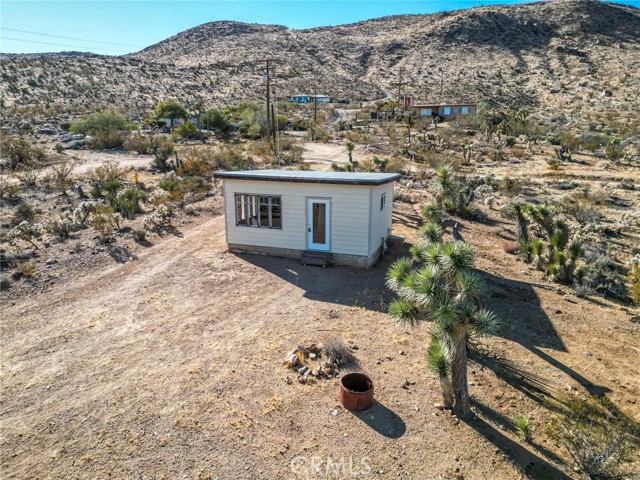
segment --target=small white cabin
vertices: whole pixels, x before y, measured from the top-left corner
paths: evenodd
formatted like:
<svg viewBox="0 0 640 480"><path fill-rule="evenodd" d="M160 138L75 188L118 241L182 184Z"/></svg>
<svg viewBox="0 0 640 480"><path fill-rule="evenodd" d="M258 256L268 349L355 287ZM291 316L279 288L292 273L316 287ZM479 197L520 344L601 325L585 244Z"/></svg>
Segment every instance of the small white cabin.
<svg viewBox="0 0 640 480"><path fill-rule="evenodd" d="M331 254L333 263L367 268L375 263L383 249L392 229L393 185L399 174L383 173L292 171L286 170L253 170L214 173L214 178L222 180L225 209L226 240L231 251L265 253L283 257L301 258L304 252L320 252Z"/></svg>

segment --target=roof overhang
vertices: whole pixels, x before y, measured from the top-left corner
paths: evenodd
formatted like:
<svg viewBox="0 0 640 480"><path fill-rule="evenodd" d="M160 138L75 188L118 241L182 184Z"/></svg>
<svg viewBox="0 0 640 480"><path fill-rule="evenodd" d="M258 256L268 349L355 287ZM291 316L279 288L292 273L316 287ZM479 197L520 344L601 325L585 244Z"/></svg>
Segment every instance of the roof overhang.
<svg viewBox="0 0 640 480"><path fill-rule="evenodd" d="M326 184L357 185L364 185L375 186L393 182L399 178L401 174L391 173L342 172L321 172L305 171L283 170L250 170L248 171L217 172L213 174L215 179L232 180L245 180L279 182L315 183Z"/></svg>

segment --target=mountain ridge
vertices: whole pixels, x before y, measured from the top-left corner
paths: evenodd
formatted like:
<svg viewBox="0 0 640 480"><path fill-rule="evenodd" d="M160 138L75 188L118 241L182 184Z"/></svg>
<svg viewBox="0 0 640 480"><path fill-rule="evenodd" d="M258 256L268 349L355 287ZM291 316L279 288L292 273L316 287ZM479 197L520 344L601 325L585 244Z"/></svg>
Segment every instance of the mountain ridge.
<svg viewBox="0 0 640 480"><path fill-rule="evenodd" d="M387 16L348 24L304 29L229 21L206 22L129 55L110 57L56 54L3 56L0 92L4 107L25 106L44 103L114 105L133 110L145 110L169 96L190 105L201 103L221 105L262 98L264 91L262 76L265 58L273 59L274 90L280 97L300 91L318 91L335 97L364 101L383 97L390 91L397 95L399 72L403 69L402 93L421 99L452 99L464 97L495 105L511 102L552 110L564 107L584 117L604 109L630 115L637 110L640 85L640 9L625 5L586 0L557 0L525 4L494 6L426 14Z"/></svg>

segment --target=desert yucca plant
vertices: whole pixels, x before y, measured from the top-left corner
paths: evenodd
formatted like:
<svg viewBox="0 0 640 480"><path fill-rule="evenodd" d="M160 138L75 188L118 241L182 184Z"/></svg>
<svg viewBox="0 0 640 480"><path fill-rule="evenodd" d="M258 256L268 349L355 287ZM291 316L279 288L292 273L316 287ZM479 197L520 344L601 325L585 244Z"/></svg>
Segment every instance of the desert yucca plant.
<svg viewBox="0 0 640 480"><path fill-rule="evenodd" d="M441 224L443 217L443 209L437 204L432 202L424 205L422 212L422 216L425 222L430 223L437 224Z"/></svg>
<svg viewBox="0 0 640 480"><path fill-rule="evenodd" d="M421 235L427 242L432 243L437 243L442 241L443 237L443 230L441 226L435 223L428 223L421 227L420 231Z"/></svg>
<svg viewBox="0 0 640 480"><path fill-rule="evenodd" d="M520 238L517 243L518 243L518 254L523 261L527 263L532 262L533 252L533 241L527 240Z"/></svg>
<svg viewBox="0 0 640 480"><path fill-rule="evenodd" d="M531 423L528 418L523 416L519 416L515 422L515 427L518 432L526 442L530 442L532 433L531 428Z"/></svg>
<svg viewBox="0 0 640 480"><path fill-rule="evenodd" d="M433 186L435 194L437 205L446 210L455 210L457 206L457 202L459 189L459 185L455 178L455 173L453 167L448 164L442 164L437 167L435 173L435 177Z"/></svg>

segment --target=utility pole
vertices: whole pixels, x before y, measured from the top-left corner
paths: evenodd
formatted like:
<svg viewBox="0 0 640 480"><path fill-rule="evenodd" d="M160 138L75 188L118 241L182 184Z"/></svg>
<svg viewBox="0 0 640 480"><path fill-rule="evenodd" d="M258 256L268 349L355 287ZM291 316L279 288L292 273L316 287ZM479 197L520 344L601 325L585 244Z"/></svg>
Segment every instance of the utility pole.
<svg viewBox="0 0 640 480"><path fill-rule="evenodd" d="M402 98L402 75L403 69L404 68L400 67L399 72L398 91L398 102L402 105L402 109L404 109L404 102Z"/></svg>
<svg viewBox="0 0 640 480"><path fill-rule="evenodd" d="M270 119L271 115L270 98L270 79L269 64L270 60L266 59L266 75L265 73L266 84L266 132L268 138L271 134L271 124Z"/></svg>
<svg viewBox="0 0 640 480"><path fill-rule="evenodd" d="M317 85L318 84L314 83L314 123L317 123Z"/></svg>

